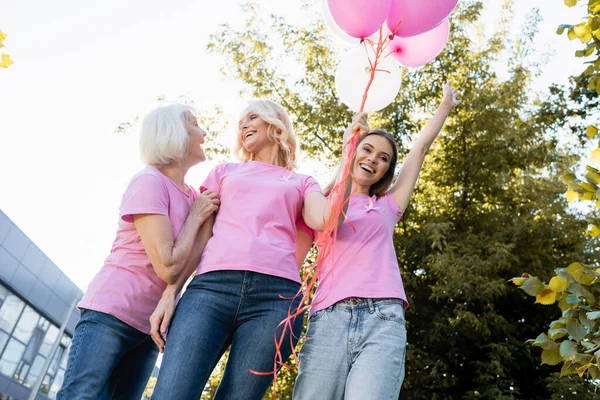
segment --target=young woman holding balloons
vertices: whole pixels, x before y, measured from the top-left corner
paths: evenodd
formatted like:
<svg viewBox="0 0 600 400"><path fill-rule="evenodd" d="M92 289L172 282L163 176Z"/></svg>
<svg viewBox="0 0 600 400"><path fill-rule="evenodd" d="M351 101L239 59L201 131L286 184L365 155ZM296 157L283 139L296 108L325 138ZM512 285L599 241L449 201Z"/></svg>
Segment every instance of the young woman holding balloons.
<svg viewBox="0 0 600 400"><path fill-rule="evenodd" d="M205 223L199 233L194 250L196 265L182 274L177 282L167 288L151 320L153 340L164 353L161 369L153 395L153 399L199 399L211 373L226 349L230 347L229 356L222 380L215 394L215 399L262 399L275 374L252 373L274 371L274 356L280 353L284 363L292 350L291 342L300 335L303 319L301 314L290 323L293 337L288 329L279 349L274 342L275 331L281 336L278 325L288 314L289 310L298 307L299 299L293 304L291 300L299 290L301 281L296 264L296 222L301 215L311 229L321 231L329 219L334 198L326 199L316 181L311 177L294 172L296 160L296 138L287 112L278 104L264 100L251 101L239 122L236 150L242 162L220 164L210 172L202 186L220 195L221 201L217 215ZM353 120L352 129L367 133L366 114L360 114ZM174 313L176 295L195 268L196 274L183 295ZM346 199L351 190L348 183L345 194ZM169 324L168 341L163 339Z"/></svg>
<svg viewBox="0 0 600 400"><path fill-rule="evenodd" d="M306 340L300 352L299 371L293 394L293 400L329 399L397 399L404 376L404 362L406 347L406 332L404 314L407 304L393 243L394 228L407 206L415 185L427 151L439 133L450 112L458 103L457 92L446 82L443 99L434 116L420 134L406 158L396 182L392 185L398 155L396 143L390 133L375 129L361 137L353 164L353 191L347 211L347 221L342 224L337 233L337 240L322 265L317 267L319 282L313 301ZM306 254L313 232L300 222L299 227L306 233L299 235L298 249ZM321 241L317 233L316 243L319 250ZM323 191L328 194L331 185Z"/></svg>

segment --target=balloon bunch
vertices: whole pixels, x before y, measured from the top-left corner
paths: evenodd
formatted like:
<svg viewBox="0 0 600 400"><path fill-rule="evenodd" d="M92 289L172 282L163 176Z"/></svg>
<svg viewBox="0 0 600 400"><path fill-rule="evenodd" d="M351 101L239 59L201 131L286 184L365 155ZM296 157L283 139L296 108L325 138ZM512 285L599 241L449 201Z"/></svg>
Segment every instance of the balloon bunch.
<svg viewBox="0 0 600 400"><path fill-rule="evenodd" d="M450 28L448 17L456 6L458 0L322 0L324 23L336 37L348 44L361 45L343 57L335 76L336 89L343 103L355 111L373 112L384 108L394 100L400 87L401 75L398 64L407 67L418 67L426 64L435 59L445 46L449 37Z"/></svg>

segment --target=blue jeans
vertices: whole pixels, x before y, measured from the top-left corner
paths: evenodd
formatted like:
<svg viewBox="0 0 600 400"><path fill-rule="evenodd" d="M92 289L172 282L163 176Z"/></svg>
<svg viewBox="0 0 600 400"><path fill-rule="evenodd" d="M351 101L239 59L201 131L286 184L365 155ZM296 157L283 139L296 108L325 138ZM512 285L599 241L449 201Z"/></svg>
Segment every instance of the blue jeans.
<svg viewBox="0 0 600 400"><path fill-rule="evenodd" d="M140 399L154 367L159 352L149 335L143 333L108 314L82 308L81 317L76 326L68 358L68 363L65 373L63 384L57 394L56 400L87 399L93 400L102 399Z"/></svg>
<svg viewBox="0 0 600 400"><path fill-rule="evenodd" d="M406 346L406 332L404 316L404 306L401 300L393 299L365 299L351 298L339 302L328 308L317 312L310 317L306 341L301 348L299 370L293 394L293 400L308 400L321 399L334 400L341 399L352 400L375 399L379 400L398 399L404 375L404 365Z"/></svg>
<svg viewBox="0 0 600 400"><path fill-rule="evenodd" d="M287 316L290 305L293 311L299 303L299 298L291 304L291 299L298 291L301 285L290 280L249 271L216 271L196 276L190 283L178 304L168 334L159 376L152 398L156 400L174 399L179 400L200 398L208 378L226 349L231 346L228 361L220 384L213 399L243 400L261 400L272 380L274 375L261 376L253 374L250 370L265 372L274 371L275 344L274 335L282 329L277 325ZM280 349L285 362L291 353L289 329ZM293 323L293 342L301 334L303 316L298 316Z"/></svg>

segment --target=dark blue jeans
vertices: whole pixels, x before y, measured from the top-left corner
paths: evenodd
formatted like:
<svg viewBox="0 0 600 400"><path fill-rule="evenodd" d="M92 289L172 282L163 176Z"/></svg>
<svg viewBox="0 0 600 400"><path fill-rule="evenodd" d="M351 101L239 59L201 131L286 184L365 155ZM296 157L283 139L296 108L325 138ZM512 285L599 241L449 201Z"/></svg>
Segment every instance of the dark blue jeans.
<svg viewBox="0 0 600 400"><path fill-rule="evenodd" d="M197 276L192 280L177 306L167 338L164 356L153 396L154 400L167 400L199 399L211 373L227 348L231 346L228 361L220 384L213 399L242 400L261 400L272 380L274 375L260 376L249 371L273 372L275 351L274 335L278 324L287 317L292 298L299 290L300 284L283 278L247 271L216 271ZM281 352L285 362L292 350L289 333L283 340ZM294 345L302 330L303 318L299 315L293 323ZM295 309L299 302L298 298L291 307Z"/></svg>
<svg viewBox="0 0 600 400"><path fill-rule="evenodd" d="M68 363L64 378L63 384L57 394L56 400L88 399L92 400L103 399L140 399L154 367L159 352L149 335L143 333L108 314L91 310L83 309L81 313L81 317L76 326L68 358Z"/></svg>

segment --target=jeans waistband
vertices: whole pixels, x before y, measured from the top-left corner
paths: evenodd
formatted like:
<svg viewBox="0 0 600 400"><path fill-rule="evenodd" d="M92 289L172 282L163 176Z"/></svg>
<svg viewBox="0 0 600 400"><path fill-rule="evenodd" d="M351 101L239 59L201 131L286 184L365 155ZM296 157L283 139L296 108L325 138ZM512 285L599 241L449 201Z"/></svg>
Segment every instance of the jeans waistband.
<svg viewBox="0 0 600 400"><path fill-rule="evenodd" d="M351 297L343 300L339 301L332 306L332 308L341 309L369 309L372 313L375 309L375 306L379 304L401 304L404 308L404 303L403 299L389 298L374 299L368 298Z"/></svg>

